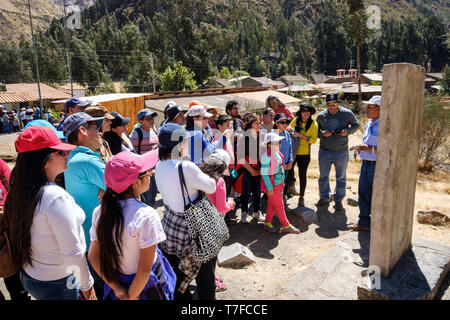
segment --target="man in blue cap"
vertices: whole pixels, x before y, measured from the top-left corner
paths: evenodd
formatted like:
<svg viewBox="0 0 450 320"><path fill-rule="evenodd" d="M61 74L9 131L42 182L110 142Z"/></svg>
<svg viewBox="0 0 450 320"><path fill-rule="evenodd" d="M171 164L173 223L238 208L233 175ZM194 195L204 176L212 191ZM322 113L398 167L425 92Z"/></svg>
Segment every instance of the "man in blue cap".
<svg viewBox="0 0 450 320"><path fill-rule="evenodd" d="M131 143L133 144L134 152L141 155L149 151L153 150L158 149L159 144L158 135L157 131L155 130L154 121L158 114L155 112L148 109L144 109L139 111L137 116L140 126L136 127L132 132L130 136ZM157 193L157 188L153 169L150 172L150 185L149 190L142 194L141 195L141 200L149 206L154 207Z"/></svg>
<svg viewBox="0 0 450 320"><path fill-rule="evenodd" d="M357 131L359 127L358 121L351 110L339 106L338 93L328 93L326 96L326 109L319 113L316 119L318 126L318 136L320 140L319 157L318 156L320 174L318 182L319 184L320 200L316 205L319 207L328 206L330 199L330 190L329 175L331 170L331 166L334 165L336 173L336 185L334 193L333 191L335 205L334 207L336 211L345 211L342 204L346 191L346 171L349 159L348 140L348 135Z"/></svg>
<svg viewBox="0 0 450 320"><path fill-rule="evenodd" d="M60 122L57 128L58 131L63 131L64 123L66 121L67 117L78 112L84 112L85 109L89 106L90 106L90 102L88 100L84 101L83 101L76 97L72 97L67 100L65 104L65 112L66 114L64 120Z"/></svg>
<svg viewBox="0 0 450 320"><path fill-rule="evenodd" d="M84 231L87 251L89 250L90 242L90 229L92 225L92 218L93 210L100 204L100 200L106 187L104 177L105 164L102 160L100 154L93 150L99 150L102 144L98 121L104 119L104 117L92 117L83 112L77 112L67 117L63 125L64 134L70 144L78 145L70 152L67 164L67 169L64 173L66 191L74 198L76 203L82 208L85 213L86 217L82 226ZM104 283L89 263L90 270L95 282L94 286L97 297L103 297L103 291Z"/></svg>

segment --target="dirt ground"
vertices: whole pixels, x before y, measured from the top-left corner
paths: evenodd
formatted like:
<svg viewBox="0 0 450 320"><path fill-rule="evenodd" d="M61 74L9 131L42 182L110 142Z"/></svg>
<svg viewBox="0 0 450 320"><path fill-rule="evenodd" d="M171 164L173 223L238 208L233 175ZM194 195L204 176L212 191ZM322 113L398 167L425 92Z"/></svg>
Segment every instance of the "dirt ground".
<svg viewBox="0 0 450 320"><path fill-rule="evenodd" d="M230 238L226 245L238 242L250 249L256 257L256 263L243 268L225 268L217 266L216 275L221 276L227 286L227 290L217 294L217 299L238 300L295 300L299 298L283 289L297 274L308 267L328 249L333 246L347 233L351 231L346 228L348 224L358 222L358 207L349 206L345 198L343 202L347 214L336 216L330 215L326 223L310 224L305 222L298 213L292 212L287 213L288 218L293 225L300 229L301 233L297 235L276 233L272 234L263 230L263 223L254 220L249 224L238 224L229 226ZM450 246L450 228L419 224L416 218L417 210L433 209L448 215L450 206L450 173L436 172L429 174L418 174L415 202L413 237L419 237ZM317 156L319 141L312 148L312 157L308 172L308 182L304 205L316 211L315 203L319 200L317 179L319 175ZM349 163L347 171L347 196L357 195L360 163L352 159ZM358 132L350 136L350 146L358 144L362 139L362 132ZM295 209L299 197L295 196L288 201L288 209ZM157 210L162 216L163 208L162 201L158 193ZM331 188L334 188L334 169L332 169L331 180ZM443 299L450 299L449 289ZM280 227L278 220L274 218L274 225ZM329 208L330 213L335 212L331 204ZM240 220L240 209L236 215ZM265 200L262 207L265 208Z"/></svg>
<svg viewBox="0 0 450 320"><path fill-rule="evenodd" d="M283 289L297 274L308 267L328 249L336 244L347 233L352 231L347 229L347 225L358 221L359 208L348 205L345 198L343 202L346 211L345 218L331 215L328 220L318 224L307 224L298 213L291 211L286 213L290 222L302 232L298 235L277 233L273 234L266 232L263 228L263 223L252 220L250 224L237 224L229 226L230 234L230 240L224 245L229 245L237 242L249 248L256 257L256 263L250 265L243 268L225 268L217 266L216 275L222 277L227 286L227 290L217 293L217 299L232 300L297 300L297 296L288 292ZM418 210L433 209L448 215L450 206L450 177L449 173L438 172L426 175L419 172L416 191L413 233L413 237L418 237L441 243L450 247L450 228L419 224L416 218ZM312 157L308 172L308 182L305 197L305 206L317 211L315 204L319 199L318 184L319 171L318 166L318 141L312 148ZM357 196L360 167L360 161L351 159L347 171L347 196ZM358 144L362 141L362 133L358 131L350 137L349 147ZM288 210L295 208L299 197L295 196L288 201ZM157 210L162 215L163 208L161 199L157 204ZM330 176L331 188L334 188L334 168ZM274 226L279 227L280 223L274 218ZM332 203L329 208L330 213L334 212ZM240 221L240 209L236 214ZM266 204L263 200L263 209Z"/></svg>

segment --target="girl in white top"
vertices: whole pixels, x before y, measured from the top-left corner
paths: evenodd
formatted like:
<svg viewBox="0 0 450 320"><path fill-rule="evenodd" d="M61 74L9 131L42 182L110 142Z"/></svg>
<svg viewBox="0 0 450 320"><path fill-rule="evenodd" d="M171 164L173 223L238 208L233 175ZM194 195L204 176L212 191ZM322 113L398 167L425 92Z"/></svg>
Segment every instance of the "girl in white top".
<svg viewBox="0 0 450 320"><path fill-rule="evenodd" d="M166 239L159 216L156 210L139 201L140 194L148 190L149 186L149 170L154 167L158 159L158 151L154 150L148 152L141 156L128 151L117 153L105 166L105 181L107 188L102 198L101 205L94 210L92 226L90 231L91 243L89 251L89 260L96 271L106 282L105 298L125 300L172 299L175 283L170 287L171 276L175 277L172 270L165 270L164 258L157 249L157 244Z"/></svg>
<svg viewBox="0 0 450 320"><path fill-rule="evenodd" d="M86 246L82 224L86 218L83 211L66 191L54 183L55 177L66 170L68 153L77 146L62 143L51 128L40 126L32 126L23 131L16 140L15 145L18 155L15 167L12 172L10 180L11 189L5 204L5 215L9 230L9 235L11 246L12 262L20 270L20 279L25 289L34 297L39 300L55 300L78 299L78 288L80 288L85 299L96 299L93 287L93 279L89 272L85 254Z"/></svg>

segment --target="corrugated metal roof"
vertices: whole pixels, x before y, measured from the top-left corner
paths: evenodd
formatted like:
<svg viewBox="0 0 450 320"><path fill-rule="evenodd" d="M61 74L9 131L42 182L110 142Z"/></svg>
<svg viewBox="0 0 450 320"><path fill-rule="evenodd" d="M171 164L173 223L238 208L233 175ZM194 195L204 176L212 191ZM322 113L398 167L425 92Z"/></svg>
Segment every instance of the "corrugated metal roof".
<svg viewBox="0 0 450 320"><path fill-rule="evenodd" d="M38 87L36 83L18 83L14 84L6 84L6 92L21 92L26 93L32 96L37 99L39 99L39 94ZM71 96L50 86L40 82L41 95L43 100L52 100L67 99Z"/></svg>
<svg viewBox="0 0 450 320"><path fill-rule="evenodd" d="M265 101L269 95L275 95L285 104L289 106L297 106L301 100L285 94L271 90L262 90L264 91L244 92L227 94L205 95L201 96L179 97L171 97L147 100L145 102L146 107L148 107L158 111L163 111L166 105L169 101L173 101L187 111L189 103L195 100L203 104L210 105L224 111L226 103L230 100L235 100L243 107L247 106L258 109L265 108Z"/></svg>
<svg viewBox="0 0 450 320"><path fill-rule="evenodd" d="M0 92L0 103L13 103L30 102L34 102L39 100L36 98L26 93L20 92Z"/></svg>

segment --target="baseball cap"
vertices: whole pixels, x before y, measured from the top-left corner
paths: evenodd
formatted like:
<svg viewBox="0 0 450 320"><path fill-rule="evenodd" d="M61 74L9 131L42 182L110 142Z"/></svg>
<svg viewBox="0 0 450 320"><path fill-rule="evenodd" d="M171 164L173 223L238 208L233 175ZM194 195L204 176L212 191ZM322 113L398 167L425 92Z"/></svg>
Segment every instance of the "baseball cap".
<svg viewBox="0 0 450 320"><path fill-rule="evenodd" d="M90 106L86 108L84 112L89 115L93 117L103 117L110 120L113 120L114 118L108 111L104 106L97 104L95 105L91 104Z"/></svg>
<svg viewBox="0 0 450 320"><path fill-rule="evenodd" d="M166 114L167 118L165 122L168 123L172 121L182 112L182 113L186 113L187 112L186 110L182 110L178 105L173 105L173 106L167 109Z"/></svg>
<svg viewBox="0 0 450 320"><path fill-rule="evenodd" d="M207 118L213 116L213 114L207 112L205 108L203 106L199 105L193 105L189 110L187 113L187 116L195 117L198 116L202 116Z"/></svg>
<svg viewBox="0 0 450 320"><path fill-rule="evenodd" d="M87 122L90 121L96 121L101 120L104 118L102 117L95 117L95 118L83 112L78 112L67 117L63 125L64 136L67 138L69 137L71 133L72 133L82 125Z"/></svg>
<svg viewBox="0 0 450 320"><path fill-rule="evenodd" d="M65 151L70 151L77 147L71 144L63 143L52 129L45 126L35 125L27 128L19 135L15 142L15 148L18 153L33 151L48 148Z"/></svg>
<svg viewBox="0 0 450 320"><path fill-rule="evenodd" d="M280 136L276 133L272 132L267 134L266 134L264 138L264 144L266 144L270 142L278 142L284 139L286 137Z"/></svg>
<svg viewBox="0 0 450 320"><path fill-rule="evenodd" d="M279 113L275 115L274 119L274 123L276 123L283 120L289 120L283 113Z"/></svg>
<svg viewBox="0 0 450 320"><path fill-rule="evenodd" d="M211 153L210 157L213 157L222 161L226 164L227 168L231 161L229 154L228 153L228 152L222 149L216 149Z"/></svg>
<svg viewBox="0 0 450 320"><path fill-rule="evenodd" d="M24 129L26 129L31 126L42 126L51 128L56 134L59 139L66 139L63 132L61 131L57 131L55 127L49 122L45 120L37 119L39 120L33 120L27 123L27 124Z"/></svg>
<svg viewBox="0 0 450 320"><path fill-rule="evenodd" d="M110 161L107 162L104 174L106 187L110 188L115 192L119 194L123 192L136 181L140 173L147 171L154 167L158 161L158 150L151 150L142 155L138 155L129 151L124 151L119 153L112 157Z"/></svg>
<svg viewBox="0 0 450 320"><path fill-rule="evenodd" d="M191 109L193 106L198 105L202 105L199 101L193 100L195 101L191 101L188 107L188 109Z"/></svg>
<svg viewBox="0 0 450 320"><path fill-rule="evenodd" d="M381 96L377 95L373 96L369 101L363 101L363 103L367 104L376 105L381 107Z"/></svg>
<svg viewBox="0 0 450 320"><path fill-rule="evenodd" d="M327 93L326 98L325 104L326 104L330 103L328 102L339 101L338 97L338 93L334 92L330 93Z"/></svg>
<svg viewBox="0 0 450 320"><path fill-rule="evenodd" d="M77 105L83 107L87 106L86 107L90 105L90 102L88 101L83 101L76 97L72 97L67 100L65 104L65 111L68 112L69 108L74 107Z"/></svg>
<svg viewBox="0 0 450 320"><path fill-rule="evenodd" d="M168 109L172 107L177 106L177 104L173 101L169 101L166 105L164 110L164 114L166 117L166 113Z"/></svg>
<svg viewBox="0 0 450 320"><path fill-rule="evenodd" d="M177 124L173 123L167 123L160 127L159 131L158 136L159 143L163 146L168 148L172 148L185 139L190 136L184 128Z"/></svg>
<svg viewBox="0 0 450 320"><path fill-rule="evenodd" d="M138 120L143 120L146 116L150 116L155 117L158 115L156 112L151 111L147 109L142 109L144 110L139 111L137 115Z"/></svg>
<svg viewBox="0 0 450 320"><path fill-rule="evenodd" d="M110 112L110 116L111 114L114 118L113 120L112 118L111 128L115 128L119 126L124 126L128 124L130 120L130 118L128 117L124 117L118 113L116 112Z"/></svg>

